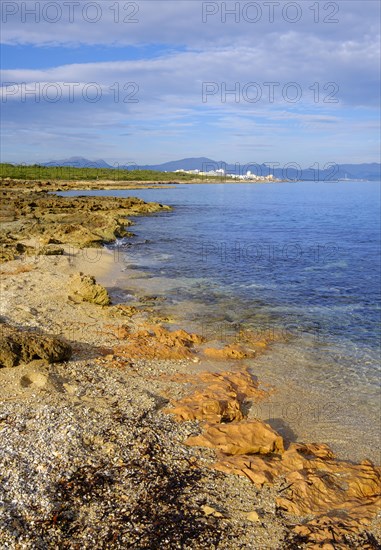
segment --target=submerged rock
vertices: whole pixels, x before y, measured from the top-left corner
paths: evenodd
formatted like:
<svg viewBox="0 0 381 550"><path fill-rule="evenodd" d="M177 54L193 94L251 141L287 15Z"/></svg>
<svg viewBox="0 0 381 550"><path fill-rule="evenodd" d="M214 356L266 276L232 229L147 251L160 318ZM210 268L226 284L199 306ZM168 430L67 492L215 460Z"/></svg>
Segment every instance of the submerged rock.
<svg viewBox="0 0 381 550"><path fill-rule="evenodd" d="M4 324L0 324L0 368L10 367L14 367L22 363L28 363L35 360L43 360L51 363L64 361L69 359L72 351L70 345L55 337L47 336L31 332L17 330Z"/></svg>
<svg viewBox="0 0 381 550"><path fill-rule="evenodd" d="M92 303L103 306L109 305L111 301L107 291L102 285L98 284L93 276L85 275L81 272L80 272L73 275L70 279L70 289L73 294L69 297L76 302L81 302L83 301Z"/></svg>

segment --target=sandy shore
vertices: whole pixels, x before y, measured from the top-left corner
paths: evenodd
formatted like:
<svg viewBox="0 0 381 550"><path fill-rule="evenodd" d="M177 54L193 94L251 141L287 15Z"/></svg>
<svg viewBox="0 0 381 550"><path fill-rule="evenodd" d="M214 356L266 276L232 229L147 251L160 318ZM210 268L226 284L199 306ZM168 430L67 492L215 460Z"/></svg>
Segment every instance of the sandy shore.
<svg viewBox="0 0 381 550"><path fill-rule="evenodd" d="M193 548L252 549L311 548L378 548L381 543L379 500L370 481L380 474L367 463L354 469L335 460L323 446L291 448L285 440L286 452L271 443L278 436L271 428L258 425L266 441L243 457L256 464L243 475L242 452L227 454L213 439L210 446L185 444L188 438L203 435L206 422L245 429L256 421L249 411L256 399L266 399L266 390L243 371L248 348L257 353L272 353L265 342L248 341L248 347L227 347L222 341L217 349L193 334L169 332L159 307L151 307L154 297L137 296L128 298L113 287L113 279L120 277L123 264L116 260L115 253L104 248L78 248L75 242L49 243L47 249L60 246L59 254L40 254L41 243L36 236L23 235L17 213L14 220L25 248L19 255L1 264L1 326L60 339L72 348L71 360L54 362L36 356L0 370L0 463L0 544L2 548ZM315 493L290 493L290 474L303 483L300 490L315 484L310 477L304 479L298 464L302 460L303 472L310 470L313 477L326 466L334 479L345 479L349 487L360 487L361 496L348 495L348 487L319 487L321 498ZM112 304L104 305L84 299L81 292L88 289L87 274L106 287ZM349 510L341 524L333 512L337 507ZM233 445L247 447L246 436L242 435ZM208 378L213 372L220 373L220 379ZM82 273L79 286L72 282ZM8 231L8 242L17 251ZM332 514L332 523L321 520ZM179 415L167 411L174 406ZM358 512L362 497L364 511ZM211 466L218 458L218 470ZM212 407L205 407L205 396ZM96 300L103 290L97 288ZM282 462L284 469L276 470Z"/></svg>

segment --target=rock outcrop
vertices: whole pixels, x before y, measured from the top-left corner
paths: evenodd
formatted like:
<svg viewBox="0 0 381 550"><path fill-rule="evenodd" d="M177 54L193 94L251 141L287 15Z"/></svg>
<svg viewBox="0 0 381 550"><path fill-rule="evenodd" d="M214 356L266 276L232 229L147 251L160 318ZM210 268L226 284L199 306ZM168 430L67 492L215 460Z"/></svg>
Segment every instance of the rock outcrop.
<svg viewBox="0 0 381 550"><path fill-rule="evenodd" d="M98 284L93 276L85 275L80 272L73 275L70 279L70 290L71 292L70 299L76 302L87 302L102 306L106 306L110 304L111 301L107 291L102 285Z"/></svg>
<svg viewBox="0 0 381 550"><path fill-rule="evenodd" d="M4 324L0 324L0 368L10 367L14 367L22 363L28 363L34 360L43 360L50 363L65 361L69 359L71 355L71 346L55 337L47 336L27 331L21 331Z"/></svg>
<svg viewBox="0 0 381 550"><path fill-rule="evenodd" d="M61 247L56 246L47 244L49 245L47 245L42 247L38 252L39 255L53 256L56 255L63 255L65 250Z"/></svg>
<svg viewBox="0 0 381 550"><path fill-rule="evenodd" d="M199 381L201 377L208 385L203 390L199 390L177 402L164 412L174 413L178 420L196 419L214 421L204 425L201 435L188 437L186 445L211 448L217 452L217 461L213 464L213 468L224 473L244 476L259 487L268 484L275 485L283 480L285 486L280 489L276 502L277 509L292 515L291 526L290 547L299 547L301 543L307 548L341 549L356 548L352 540L364 533L381 509L381 469L368 461L355 464L336 459L331 449L326 444L315 444L291 443L285 451L283 439L272 427L258 419L242 420L244 416L240 405L243 396L259 392L258 387L247 372L243 375L232 373L202 373L194 378ZM365 545L364 548L374 548L377 546ZM190 383L189 377L183 382Z"/></svg>
<svg viewBox="0 0 381 550"><path fill-rule="evenodd" d="M208 348L204 349L204 354L208 357L220 360L237 359L239 360L253 356L253 353L250 353L241 346L236 344L232 344L224 347L220 349L216 348Z"/></svg>
<svg viewBox="0 0 381 550"><path fill-rule="evenodd" d="M268 393L258 388L258 384L249 373L246 369L241 372L231 372L227 371L219 373L203 372L187 381L193 384L201 386L188 396L180 400L174 402L166 411L175 415L176 419L180 421L189 420L205 420L212 423L238 421L242 420L245 416L244 409L245 400L252 399L259 401Z"/></svg>
<svg viewBox="0 0 381 550"><path fill-rule="evenodd" d="M204 339L196 334L191 334L183 330L170 331L159 325L147 325L147 328L126 335L126 342L114 348L114 353L122 357L131 358L162 359L180 359L191 358L194 354L194 346L202 343Z"/></svg>
<svg viewBox="0 0 381 550"><path fill-rule="evenodd" d="M21 189L7 189L2 191L2 199L7 205L7 210L3 212L2 218L3 222L0 234L0 261L8 261L29 253L37 254L47 245L71 245L78 248L91 247L99 247L103 244L113 242L118 238L123 238L133 235L125 229L134 223L126 217L171 210L169 207L156 203L147 203L140 199L132 197L123 198L109 197L67 197L57 196L43 192L36 192L25 187ZM26 248L22 242L33 238L41 244L38 249ZM50 248L46 248L42 254L49 253Z"/></svg>
<svg viewBox="0 0 381 550"><path fill-rule="evenodd" d="M305 444L293 443L282 455L256 456L251 455L229 456L220 454L214 468L220 471L246 476L254 483L260 486L266 483L273 483L282 476L285 481L285 488L277 499L277 508L306 519L293 527L294 534L309 544L311 548L333 548L342 549L349 548L348 537L363 532L381 510L381 468L374 466L370 461L364 461L358 464L337 460L329 447L323 444Z"/></svg>
<svg viewBox="0 0 381 550"><path fill-rule="evenodd" d="M227 455L244 455L257 454L282 453L284 449L283 442L283 438L267 424L259 420L251 420L249 421L235 422L224 424L212 424L206 425L202 435L190 437L186 442L189 445L213 448Z"/></svg>

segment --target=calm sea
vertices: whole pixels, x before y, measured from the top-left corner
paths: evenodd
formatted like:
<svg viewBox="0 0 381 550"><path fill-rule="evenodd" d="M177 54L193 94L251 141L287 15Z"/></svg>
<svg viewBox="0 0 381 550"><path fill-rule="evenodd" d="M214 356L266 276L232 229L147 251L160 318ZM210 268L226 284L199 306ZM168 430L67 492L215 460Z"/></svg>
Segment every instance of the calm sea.
<svg viewBox="0 0 381 550"><path fill-rule="evenodd" d="M368 457L379 462L381 399L379 391L380 359L380 182L339 182L313 183L177 185L169 189L75 193L80 194L126 196L130 195L174 206L174 212L140 218L133 230L137 236L125 243L118 243L118 257L125 265L130 277L117 281L118 287L133 290L143 285L146 291L166 298L164 309L185 327L203 332L210 339L235 340L241 328L249 328L267 336L283 333L290 342L286 344L275 344L271 352L252 362L252 368L258 378L275 385L278 389L269 406L258 406L257 415L273 423L287 438L326 441L342 456L357 459ZM136 277L131 281L131 270L136 270Z"/></svg>

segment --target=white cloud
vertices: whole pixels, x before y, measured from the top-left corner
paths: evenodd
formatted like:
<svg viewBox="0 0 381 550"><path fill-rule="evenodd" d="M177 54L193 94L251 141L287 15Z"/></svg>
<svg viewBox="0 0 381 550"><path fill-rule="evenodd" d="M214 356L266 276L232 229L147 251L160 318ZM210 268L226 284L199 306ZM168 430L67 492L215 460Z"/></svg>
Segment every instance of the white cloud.
<svg viewBox="0 0 381 550"><path fill-rule="evenodd" d="M230 16L224 24L221 15L221 3L208 3L209 7L217 6L218 12L202 23L202 1L138 1L138 23L113 22L115 1L102 0L102 18L96 23L86 22L82 16L76 16L71 24L67 18L55 23L45 21L35 24L31 15L22 20L21 6L26 2L3 2L1 7L16 5L20 8L3 26L3 41L8 44L61 45L85 44L124 45L160 44L168 46L166 54L134 60L66 64L44 69L24 69L20 67L3 71L1 76L3 100L4 146L9 155L17 145L20 156L23 148L37 156L36 143L48 138L51 149L66 149L68 155L81 151L82 155L124 157L126 148L133 153L137 162L155 161L143 157L149 149L159 156L196 154L222 157L231 154L241 159L250 147L266 149L270 144L284 156L291 155L292 148L306 158L312 156L307 147L318 147L318 140L331 144L333 137L344 141L339 147L344 150L349 138L344 134L357 131L357 143L372 142L377 130L371 127L371 111L362 114L361 106L373 107L376 115L379 104L379 2L339 1L338 23L323 23L330 13L323 7L333 3L320 3L319 23L313 22L315 2L301 1L302 19L293 25L279 15L287 2L282 1L273 23L269 22L267 13L255 24L244 21L242 8L249 2L240 2L239 24ZM289 83L296 83L303 95L293 103L285 95L284 87L292 94L298 88ZM202 96L203 83L214 83L215 93ZM262 99L254 102L255 88L251 83L257 83ZM232 94L224 94L224 85L227 91L237 86L237 102ZM274 83L274 102L270 100L269 81ZM330 93L339 99L340 103L329 103ZM52 101L56 87L60 93L56 102ZM320 144L319 151L329 153L328 147ZM29 0L28 7L39 4ZM98 91L99 101L92 100ZM37 95L33 98L33 85Z"/></svg>
<svg viewBox="0 0 381 550"><path fill-rule="evenodd" d="M236 6L236 2L207 2L188 0L177 2L170 0L139 0L131 2L110 0L66 2L50 0L34 0L14 1L2 0L3 43L44 45L102 44L112 45L171 44L183 45L191 48L215 45L249 44L269 36L275 37L288 31L327 38L338 42L368 36L372 38L380 31L378 25L380 10L380 4L373 0L340 0L334 3L324 3L320 2L319 13L311 9L316 3L303 0L293 3L299 5L300 20L292 24L293 14L288 1L274 2L274 21L270 17L270 7L266 7L263 2L239 2L236 15L226 15L224 23L224 4L229 11ZM254 4L259 5L261 14L257 22L253 22L255 9L249 7ZM338 12L333 8L334 4L338 5ZM97 9L92 8L90 4L97 5ZM207 15L212 10L216 13Z"/></svg>

